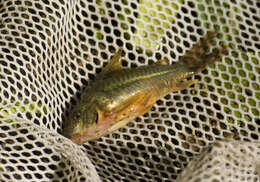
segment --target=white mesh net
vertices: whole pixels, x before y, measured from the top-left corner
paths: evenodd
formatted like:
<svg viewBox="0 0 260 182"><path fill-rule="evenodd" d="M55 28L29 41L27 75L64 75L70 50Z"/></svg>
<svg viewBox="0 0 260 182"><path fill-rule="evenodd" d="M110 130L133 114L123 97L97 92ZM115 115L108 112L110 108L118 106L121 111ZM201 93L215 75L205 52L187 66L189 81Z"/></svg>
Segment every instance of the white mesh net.
<svg viewBox="0 0 260 182"><path fill-rule="evenodd" d="M200 156L192 161L179 177L178 182L183 182L190 181L188 182L210 181L214 182L231 181L250 181L255 182L259 181L259 162L260 147L259 143L253 143L233 141L234 142L218 142L200 154Z"/></svg>
<svg viewBox="0 0 260 182"><path fill-rule="evenodd" d="M0 179L6 181L100 181L141 181L175 181L178 175L180 181L211 181L257 181L259 168L259 143L251 143L259 140L260 108L260 2L253 0L142 0L137 1L123 0L110 1L106 0L58 0L54 1L42 0L0 0L0 85L0 110L1 114L0 129L1 146L0 153ZM123 66L130 67L152 64L162 57L167 57L172 64L208 31L214 29L219 31L218 36L213 47L225 44L229 47L229 52L222 60L196 76L199 81L196 86L176 93L172 93L159 100L148 113L125 126L118 131L79 147L59 134L66 113L75 103L84 89L119 47L123 47ZM227 137L231 132L238 136L241 141L220 142L209 147L214 141ZM199 160L194 156L200 154ZM183 175L179 176L183 169Z"/></svg>
<svg viewBox="0 0 260 182"><path fill-rule="evenodd" d="M1 179L6 179L3 181L19 181L17 180L25 181L29 180L33 181L37 180L46 181L100 181L98 176L94 167L80 147L72 143L68 140L58 134L51 131L46 128L37 126L31 122L27 122L18 118L8 118L17 121L9 123L1 121L1 132L0 130L1 144L0 156L1 162L1 171L0 175Z"/></svg>

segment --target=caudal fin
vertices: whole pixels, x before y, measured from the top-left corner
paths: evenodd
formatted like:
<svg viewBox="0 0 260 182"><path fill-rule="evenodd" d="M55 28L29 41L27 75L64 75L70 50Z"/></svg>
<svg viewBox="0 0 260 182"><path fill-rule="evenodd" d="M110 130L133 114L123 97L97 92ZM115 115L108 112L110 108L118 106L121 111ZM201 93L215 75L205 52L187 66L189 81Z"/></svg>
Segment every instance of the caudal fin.
<svg viewBox="0 0 260 182"><path fill-rule="evenodd" d="M217 33L213 31L209 31L204 37L189 50L180 58L179 63L184 65L188 67L191 70L196 73L201 71L207 67L208 65L212 64L218 60L225 54L227 53L227 47L219 48L215 49L211 52L208 52L211 45L211 41L216 37Z"/></svg>

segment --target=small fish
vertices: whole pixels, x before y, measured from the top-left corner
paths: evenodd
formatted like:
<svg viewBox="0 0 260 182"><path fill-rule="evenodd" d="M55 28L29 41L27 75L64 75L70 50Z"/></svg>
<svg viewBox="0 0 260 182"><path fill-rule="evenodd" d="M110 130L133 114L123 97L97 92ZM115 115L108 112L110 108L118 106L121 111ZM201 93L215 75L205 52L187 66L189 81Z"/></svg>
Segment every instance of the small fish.
<svg viewBox="0 0 260 182"><path fill-rule="evenodd" d="M212 39L216 37L216 32L208 32L205 37L192 47L185 55L180 58L180 61L170 66L164 58L153 65L138 67L134 69L126 68L122 68L121 61L121 49L115 53L115 54L95 80L90 86L82 95L80 100L69 114L64 123L63 135L69 138L74 142L78 144L82 144L90 140L96 139L118 129L137 117L142 115L147 112L155 103L158 99L163 97L169 93L185 89L196 83L198 80L184 80L199 72L222 57L226 53L226 48L219 48L208 54L208 52Z"/></svg>

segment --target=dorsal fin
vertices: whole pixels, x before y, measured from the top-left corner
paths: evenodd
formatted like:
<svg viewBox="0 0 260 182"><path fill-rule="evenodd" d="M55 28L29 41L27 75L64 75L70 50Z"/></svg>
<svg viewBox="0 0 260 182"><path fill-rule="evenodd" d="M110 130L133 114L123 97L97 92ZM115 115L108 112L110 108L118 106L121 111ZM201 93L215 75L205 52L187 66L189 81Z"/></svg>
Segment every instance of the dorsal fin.
<svg viewBox="0 0 260 182"><path fill-rule="evenodd" d="M101 74L105 74L116 70L121 70L122 68L121 62L121 58L122 48L119 48L119 49L114 55L108 62L107 64L102 70Z"/></svg>
<svg viewBox="0 0 260 182"><path fill-rule="evenodd" d="M160 60L156 62L156 64L163 65L169 65L169 60L166 58L162 58L164 59L160 59Z"/></svg>

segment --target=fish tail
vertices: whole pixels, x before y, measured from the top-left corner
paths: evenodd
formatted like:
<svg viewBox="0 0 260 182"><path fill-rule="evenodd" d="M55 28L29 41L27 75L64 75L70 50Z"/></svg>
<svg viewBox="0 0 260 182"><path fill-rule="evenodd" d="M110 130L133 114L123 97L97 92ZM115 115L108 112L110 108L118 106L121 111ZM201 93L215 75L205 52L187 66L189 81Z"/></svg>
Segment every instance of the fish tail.
<svg viewBox="0 0 260 182"><path fill-rule="evenodd" d="M216 37L217 33L218 32L213 31L209 31L204 37L189 50L186 53L186 54L181 57L179 63L184 65L188 67L189 69L195 73L197 73L201 71L207 67L208 65L212 64L218 60L225 54L227 53L227 47L217 48L212 51L213 52L208 52L211 45L212 40Z"/></svg>

